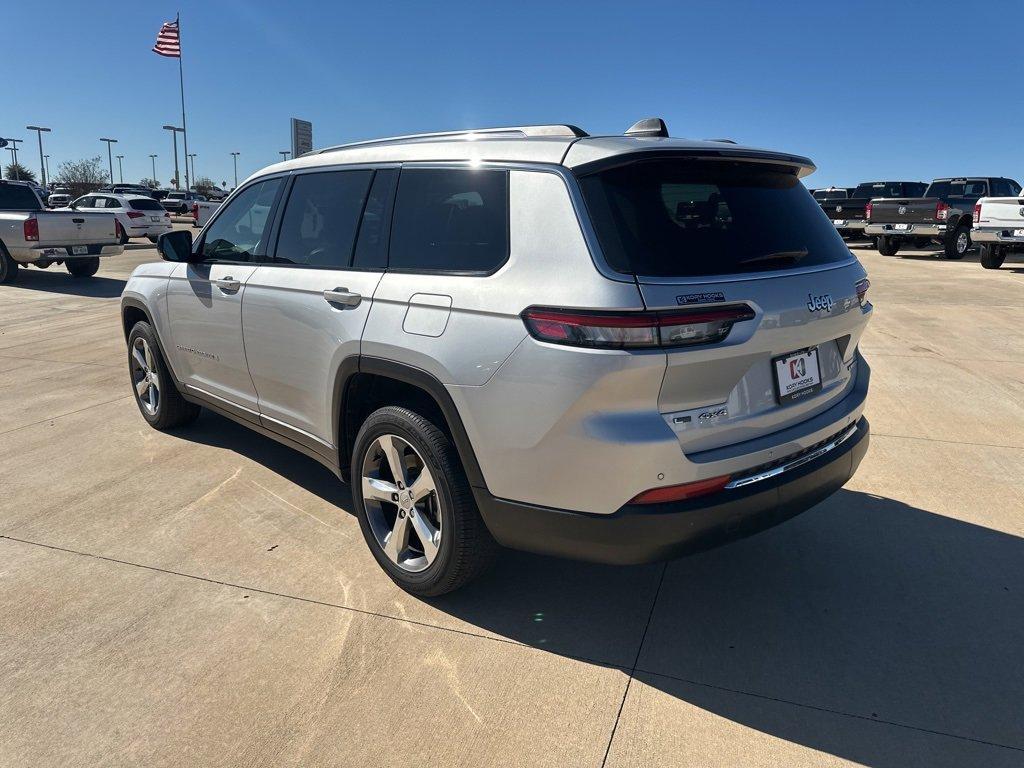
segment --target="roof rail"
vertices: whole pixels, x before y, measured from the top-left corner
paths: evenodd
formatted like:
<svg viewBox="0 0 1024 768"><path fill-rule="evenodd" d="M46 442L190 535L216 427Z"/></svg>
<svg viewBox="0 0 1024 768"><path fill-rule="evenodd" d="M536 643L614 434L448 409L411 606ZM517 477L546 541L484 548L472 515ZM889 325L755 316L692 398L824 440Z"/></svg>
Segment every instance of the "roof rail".
<svg viewBox="0 0 1024 768"><path fill-rule="evenodd" d="M581 138L590 135L578 127L571 125L551 124L526 126L500 127L414 134L348 143L324 148L308 154L321 154L344 149L432 139L461 139L470 140L478 137L493 138L561 137L568 138Z"/></svg>

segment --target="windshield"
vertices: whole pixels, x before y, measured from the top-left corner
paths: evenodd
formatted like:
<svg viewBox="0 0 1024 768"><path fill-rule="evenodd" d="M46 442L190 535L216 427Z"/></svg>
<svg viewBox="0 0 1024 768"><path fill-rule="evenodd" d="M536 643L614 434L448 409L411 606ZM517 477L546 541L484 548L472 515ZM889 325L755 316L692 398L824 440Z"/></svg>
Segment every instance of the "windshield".
<svg viewBox="0 0 1024 768"><path fill-rule="evenodd" d="M850 253L830 221L790 168L738 162L649 161L639 162L581 178L579 183L609 267L621 273L655 277L674 277L731 274L838 263L850 260Z"/></svg>

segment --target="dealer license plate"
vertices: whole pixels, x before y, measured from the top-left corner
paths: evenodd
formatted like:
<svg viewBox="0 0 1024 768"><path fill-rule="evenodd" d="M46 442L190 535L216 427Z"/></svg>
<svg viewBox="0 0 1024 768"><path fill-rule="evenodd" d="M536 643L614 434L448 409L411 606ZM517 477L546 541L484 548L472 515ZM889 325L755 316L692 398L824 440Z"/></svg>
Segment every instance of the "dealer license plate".
<svg viewBox="0 0 1024 768"><path fill-rule="evenodd" d="M788 354L774 359L775 374L777 395L780 403L784 403L800 399L811 395L821 390L821 383L817 347Z"/></svg>

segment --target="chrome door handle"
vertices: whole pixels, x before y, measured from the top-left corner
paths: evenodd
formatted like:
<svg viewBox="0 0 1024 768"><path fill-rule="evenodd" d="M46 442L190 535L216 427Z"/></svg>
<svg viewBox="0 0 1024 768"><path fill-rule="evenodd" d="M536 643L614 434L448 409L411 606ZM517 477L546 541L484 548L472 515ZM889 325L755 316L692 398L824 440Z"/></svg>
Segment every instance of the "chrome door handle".
<svg viewBox="0 0 1024 768"><path fill-rule="evenodd" d="M324 299L328 302L334 304L340 304L345 306L356 307L361 303L362 299L361 294L349 291L345 288L326 289L323 293Z"/></svg>
<svg viewBox="0 0 1024 768"><path fill-rule="evenodd" d="M234 292L239 290L241 286L241 282L229 276L222 279L215 279L211 281L225 292Z"/></svg>

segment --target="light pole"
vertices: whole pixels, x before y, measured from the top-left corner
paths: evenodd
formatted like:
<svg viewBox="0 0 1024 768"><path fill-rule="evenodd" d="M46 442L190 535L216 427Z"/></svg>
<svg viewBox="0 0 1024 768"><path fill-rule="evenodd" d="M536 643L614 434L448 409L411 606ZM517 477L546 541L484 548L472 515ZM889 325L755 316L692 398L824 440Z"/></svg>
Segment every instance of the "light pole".
<svg viewBox="0 0 1024 768"><path fill-rule="evenodd" d="M15 180L20 180L20 175L17 154L17 144L22 142L23 140L9 138L5 139L10 145L8 148L11 154L15 172Z"/></svg>
<svg viewBox="0 0 1024 768"><path fill-rule="evenodd" d="M179 183L180 179L179 170L177 146L177 132L183 132L184 129L169 125L164 125L163 128L172 132L174 151L174 163L175 171L174 180L175 190L180 188Z"/></svg>
<svg viewBox="0 0 1024 768"><path fill-rule="evenodd" d="M187 156L191 159L191 181L194 187L196 177L194 163L198 153L191 153ZM188 167L186 170L188 171Z"/></svg>
<svg viewBox="0 0 1024 768"><path fill-rule="evenodd" d="M278 153L282 155L282 161L286 161L287 160L290 153L289 151L278 151L280 152Z"/></svg>
<svg viewBox="0 0 1024 768"><path fill-rule="evenodd" d="M44 155L44 167L46 172L46 176L48 179L50 175L49 170L48 162L50 157L50 155L46 154L48 155Z"/></svg>
<svg viewBox="0 0 1024 768"><path fill-rule="evenodd" d="M122 162L125 156L123 155L117 155L116 157L119 162L119 183L123 184L123 167Z"/></svg>
<svg viewBox="0 0 1024 768"><path fill-rule="evenodd" d="M37 133L39 147L42 182L42 186L45 190L47 186L47 175L46 166L43 154L43 148L41 136L42 132L51 132L50 128L35 126L26 126L26 130L35 130Z"/></svg>
<svg viewBox="0 0 1024 768"><path fill-rule="evenodd" d="M108 153L108 161L110 180L111 185L113 185L114 181L112 163L112 156L111 143L117 143L118 139L102 138L101 136L100 140L107 143Z"/></svg>
<svg viewBox="0 0 1024 768"><path fill-rule="evenodd" d="M237 158L240 154L240 152L230 152L233 157L234 169L234 188L237 188L238 184L237 173Z"/></svg>
<svg viewBox="0 0 1024 768"><path fill-rule="evenodd" d="M150 154L149 157L151 158L152 168L152 174L151 179L159 184L159 182L157 179L155 165L155 159L159 156L156 154Z"/></svg>

